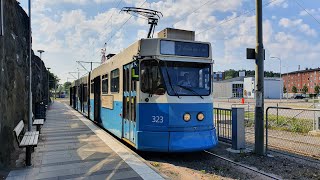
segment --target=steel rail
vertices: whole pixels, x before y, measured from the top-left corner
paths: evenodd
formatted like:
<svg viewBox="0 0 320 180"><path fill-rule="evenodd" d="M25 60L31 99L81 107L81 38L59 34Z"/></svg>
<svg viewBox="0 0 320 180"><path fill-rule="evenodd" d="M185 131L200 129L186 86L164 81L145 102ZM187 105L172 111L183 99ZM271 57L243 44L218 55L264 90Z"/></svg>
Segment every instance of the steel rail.
<svg viewBox="0 0 320 180"><path fill-rule="evenodd" d="M209 154L221 159L231 163L247 169L255 172L259 174L263 175L272 179L280 180L281 178L276 177L270 174L258 170L243 164L239 163L227 158L220 156L209 151L204 150L205 153Z"/></svg>

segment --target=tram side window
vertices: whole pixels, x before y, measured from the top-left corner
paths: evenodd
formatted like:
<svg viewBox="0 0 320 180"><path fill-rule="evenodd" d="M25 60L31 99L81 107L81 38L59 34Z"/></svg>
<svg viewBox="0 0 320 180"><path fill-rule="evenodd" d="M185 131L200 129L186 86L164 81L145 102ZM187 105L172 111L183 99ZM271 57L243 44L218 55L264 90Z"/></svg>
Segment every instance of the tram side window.
<svg viewBox="0 0 320 180"><path fill-rule="evenodd" d="M102 94L107 94L108 92L108 74L107 74L103 76L104 78L102 81Z"/></svg>
<svg viewBox="0 0 320 180"><path fill-rule="evenodd" d="M163 80L161 73L159 69L158 61L154 60L146 60L141 62L140 71L141 69L141 91L145 93L161 95L165 94L165 88Z"/></svg>
<svg viewBox="0 0 320 180"><path fill-rule="evenodd" d="M95 83L91 82L90 93L93 94L94 92L94 84Z"/></svg>
<svg viewBox="0 0 320 180"><path fill-rule="evenodd" d="M87 84L84 84L83 87L83 101L86 102L87 102L88 95L87 92Z"/></svg>
<svg viewBox="0 0 320 180"><path fill-rule="evenodd" d="M119 92L119 69L114 69L116 70L111 71L111 92Z"/></svg>

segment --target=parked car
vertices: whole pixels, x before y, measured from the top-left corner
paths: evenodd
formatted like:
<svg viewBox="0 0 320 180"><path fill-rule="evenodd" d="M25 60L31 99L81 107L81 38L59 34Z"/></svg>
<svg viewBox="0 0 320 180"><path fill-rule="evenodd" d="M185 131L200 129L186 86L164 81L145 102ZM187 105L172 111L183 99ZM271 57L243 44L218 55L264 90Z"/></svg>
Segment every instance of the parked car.
<svg viewBox="0 0 320 180"><path fill-rule="evenodd" d="M296 99L304 99L305 97L301 95L297 95L293 98Z"/></svg>

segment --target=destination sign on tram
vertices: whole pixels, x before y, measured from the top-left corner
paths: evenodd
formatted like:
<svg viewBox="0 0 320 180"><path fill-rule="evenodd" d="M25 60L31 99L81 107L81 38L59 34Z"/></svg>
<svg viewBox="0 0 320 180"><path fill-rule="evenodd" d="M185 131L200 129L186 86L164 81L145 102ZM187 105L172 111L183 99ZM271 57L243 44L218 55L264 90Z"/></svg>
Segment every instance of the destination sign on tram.
<svg viewBox="0 0 320 180"><path fill-rule="evenodd" d="M175 41L161 40L160 43L160 54L167 55L187 56L200 57L209 57L209 46L208 44L200 43L187 42Z"/></svg>

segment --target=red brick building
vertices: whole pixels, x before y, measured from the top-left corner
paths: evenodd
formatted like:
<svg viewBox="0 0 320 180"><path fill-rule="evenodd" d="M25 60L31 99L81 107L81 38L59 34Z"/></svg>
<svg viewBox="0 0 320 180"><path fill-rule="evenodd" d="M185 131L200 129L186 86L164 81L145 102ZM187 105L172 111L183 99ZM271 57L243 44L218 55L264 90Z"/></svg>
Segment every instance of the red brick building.
<svg viewBox="0 0 320 180"><path fill-rule="evenodd" d="M297 89L297 93L302 93L303 86L305 85L308 87L308 91L307 93L311 94L315 93L315 86L318 85L320 86L320 68L315 68L317 69L311 69L296 71L288 73L282 74L284 85L289 93L292 93L292 88L294 85Z"/></svg>

